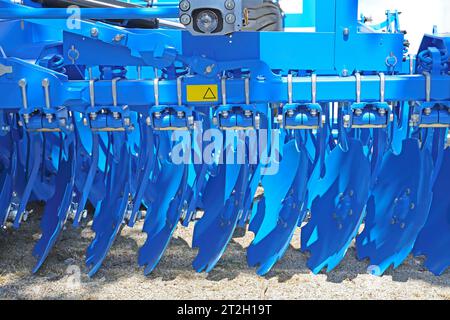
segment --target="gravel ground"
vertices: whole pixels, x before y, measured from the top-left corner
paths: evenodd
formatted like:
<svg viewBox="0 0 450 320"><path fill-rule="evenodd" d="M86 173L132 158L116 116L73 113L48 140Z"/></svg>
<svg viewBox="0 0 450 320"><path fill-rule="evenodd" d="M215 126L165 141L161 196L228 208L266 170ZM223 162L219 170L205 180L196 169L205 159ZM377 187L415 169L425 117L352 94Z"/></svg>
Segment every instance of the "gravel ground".
<svg viewBox="0 0 450 320"><path fill-rule="evenodd" d="M298 251L299 234L295 235L291 246L283 259L266 278L257 276L253 270L247 266L245 249L252 240L253 234L247 233L245 237L235 236L217 267L209 274L197 274L192 269L191 264L197 251L191 248L192 228L179 228L158 267L150 277L143 277L143 270L138 267L136 262L138 249L145 240L145 234L141 233L142 222L132 229L125 228L117 239L102 268L94 278L90 279L86 276L83 260L85 251L94 235L89 228L75 230L69 227L63 234L42 268L37 275L31 275L31 270L35 261L32 255L33 245L39 237L39 217L35 214L17 231L10 229L0 232L0 299L7 299L443 299L450 300L450 271L437 278L424 269L420 259L410 257L407 262L396 270L390 270L382 278L367 274L367 262L356 261L354 249L350 249L345 260L337 269L328 274L313 275L306 267L307 256Z"/></svg>

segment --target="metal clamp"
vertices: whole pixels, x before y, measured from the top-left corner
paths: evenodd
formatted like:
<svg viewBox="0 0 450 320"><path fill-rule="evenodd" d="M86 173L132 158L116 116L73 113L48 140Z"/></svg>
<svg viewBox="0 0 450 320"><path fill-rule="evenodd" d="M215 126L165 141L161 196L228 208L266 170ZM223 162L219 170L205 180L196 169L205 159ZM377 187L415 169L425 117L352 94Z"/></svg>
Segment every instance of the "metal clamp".
<svg viewBox="0 0 450 320"><path fill-rule="evenodd" d="M121 80L121 78L114 78L112 81L112 88L113 106L116 107L117 107L118 103L117 92L117 82Z"/></svg>
<svg viewBox="0 0 450 320"><path fill-rule="evenodd" d="M385 101L385 74L383 73L379 73L380 81L380 102L384 103Z"/></svg>
<svg viewBox="0 0 450 320"><path fill-rule="evenodd" d="M291 73L289 73L287 77L288 87L288 103L291 104L293 103L293 77Z"/></svg>
<svg viewBox="0 0 450 320"><path fill-rule="evenodd" d="M356 83L356 102L359 103L361 102L361 74L359 73L355 73Z"/></svg>
<svg viewBox="0 0 450 320"><path fill-rule="evenodd" d="M311 85L312 103L315 104L316 104L317 98L317 75L313 73L311 76Z"/></svg>
<svg viewBox="0 0 450 320"><path fill-rule="evenodd" d="M23 79L19 80L18 84L21 89L23 105L23 108L26 109L28 108L27 91L26 92L27 83L26 79Z"/></svg>
<svg viewBox="0 0 450 320"><path fill-rule="evenodd" d="M159 84L158 69L156 68L155 67L154 72L154 90L155 106L159 106Z"/></svg>
<svg viewBox="0 0 450 320"><path fill-rule="evenodd" d="M425 76L426 80L426 102L430 102L431 100L431 76L429 72L426 71L422 73Z"/></svg>

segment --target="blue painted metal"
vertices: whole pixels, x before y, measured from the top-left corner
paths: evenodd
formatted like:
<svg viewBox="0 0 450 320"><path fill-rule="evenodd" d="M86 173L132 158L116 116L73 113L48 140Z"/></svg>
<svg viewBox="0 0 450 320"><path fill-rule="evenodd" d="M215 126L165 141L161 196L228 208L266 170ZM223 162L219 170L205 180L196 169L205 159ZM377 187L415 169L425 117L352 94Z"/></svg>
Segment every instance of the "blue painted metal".
<svg viewBox="0 0 450 320"><path fill-rule="evenodd" d="M144 227L148 239L139 252L139 263L149 275L161 259L179 222L184 226L195 222L193 247L200 249L194 263L194 270L210 272L221 258L236 229L248 225L255 238L248 249L248 263L262 275L270 271L285 253L298 226L302 227L302 250L311 253L308 265L314 273L335 268L343 258L355 237L359 257L371 259L371 273L382 274L392 263L396 268L414 248L414 253L428 255L427 266L438 275L448 267L445 192L448 188L448 154L444 142L450 122L449 35L425 35L416 58L408 57L397 11L388 11L386 21L374 26L358 20L357 0L304 0L303 15L286 15L285 27L314 27L316 32L237 32L228 35L207 37L179 29L129 29L89 19L178 18L178 2L160 1L151 8L121 9L81 9L75 28L65 20L74 13L64 9L44 8L27 0L24 7L5 0L0 1L0 225L19 227L29 212L26 207L34 200L47 201L42 220L42 235L33 252L38 259L34 272L39 270L68 220L76 227L83 225L89 203L96 209L93 218L94 240L88 248L86 262L90 276L96 274L123 226L133 227L141 217L142 205L147 208ZM278 156L278 175L268 175L268 165L253 161L252 151L261 147L269 155ZM215 102L190 97L193 84L217 89ZM279 135L245 140L236 137L260 134L267 129ZM245 163L219 162L220 156L240 156ZM207 129L221 129L212 141L204 141ZM176 163L172 156L178 152L194 162ZM280 137L280 148L264 146ZM215 160L210 163L195 161L207 156ZM254 200L259 184L265 192ZM227 132L236 136L229 141Z"/></svg>
<svg viewBox="0 0 450 320"><path fill-rule="evenodd" d="M141 18L145 19L156 18L176 18L178 15L178 6L173 7L137 8L113 8L109 9L97 8L79 8L75 10L71 10L55 8L38 9L26 8L5 8L0 11L0 19L5 20L14 20L23 19L27 20L32 19L68 19L73 18L75 13L82 19L137 19Z"/></svg>

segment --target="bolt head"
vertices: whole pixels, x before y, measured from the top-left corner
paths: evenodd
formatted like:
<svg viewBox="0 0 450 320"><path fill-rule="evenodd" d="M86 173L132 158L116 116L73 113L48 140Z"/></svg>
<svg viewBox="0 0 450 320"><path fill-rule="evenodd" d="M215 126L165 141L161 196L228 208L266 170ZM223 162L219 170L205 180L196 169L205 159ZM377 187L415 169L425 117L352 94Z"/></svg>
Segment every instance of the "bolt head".
<svg viewBox="0 0 450 320"><path fill-rule="evenodd" d="M229 24L234 24L236 21L236 16L233 14L228 14L227 16L226 14L225 21Z"/></svg>
<svg viewBox="0 0 450 320"><path fill-rule="evenodd" d="M42 80L42 86L44 87L48 87L49 85L49 80L46 78Z"/></svg>
<svg viewBox="0 0 450 320"><path fill-rule="evenodd" d="M122 34L116 34L114 37L114 41L116 42L120 42L124 37L124 35Z"/></svg>
<svg viewBox="0 0 450 320"><path fill-rule="evenodd" d="M343 34L345 37L349 36L350 32L349 28L344 28L343 30Z"/></svg>
<svg viewBox="0 0 450 320"><path fill-rule="evenodd" d="M180 18L180 22L184 25L188 25L190 24L192 19L191 18L188 14L183 14Z"/></svg>
<svg viewBox="0 0 450 320"><path fill-rule="evenodd" d="M205 73L208 74L212 72L213 70L213 66L207 66L205 69Z"/></svg>
<svg viewBox="0 0 450 320"><path fill-rule="evenodd" d="M235 8L235 4L234 0L227 0L225 3L225 8L228 10L233 10Z"/></svg>
<svg viewBox="0 0 450 320"><path fill-rule="evenodd" d="M186 0L184 0L180 2L179 7L181 11L188 11L190 8L190 2Z"/></svg>
<svg viewBox="0 0 450 320"><path fill-rule="evenodd" d="M98 29L96 28L91 28L90 33L92 37L97 37L99 33Z"/></svg>

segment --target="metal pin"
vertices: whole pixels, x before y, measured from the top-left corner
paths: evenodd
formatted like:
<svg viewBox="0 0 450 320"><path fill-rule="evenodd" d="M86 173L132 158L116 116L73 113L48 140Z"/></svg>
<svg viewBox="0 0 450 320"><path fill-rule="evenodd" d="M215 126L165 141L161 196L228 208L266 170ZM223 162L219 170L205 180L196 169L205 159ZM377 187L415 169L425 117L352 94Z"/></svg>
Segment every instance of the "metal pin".
<svg viewBox="0 0 450 320"><path fill-rule="evenodd" d="M244 81L245 85L245 95L246 105L250 105L250 78L248 77L246 77Z"/></svg>
<svg viewBox="0 0 450 320"><path fill-rule="evenodd" d="M18 84L21 89L23 104L23 108L26 109L28 108L27 94L26 89L27 83L26 79L23 79L19 80Z"/></svg>
<svg viewBox="0 0 450 320"><path fill-rule="evenodd" d="M385 101L385 74L383 73L379 73L380 81L380 102L384 103Z"/></svg>
<svg viewBox="0 0 450 320"><path fill-rule="evenodd" d="M426 102L430 102L431 100L431 76L429 72L423 72L424 77L425 75L426 81Z"/></svg>
<svg viewBox="0 0 450 320"><path fill-rule="evenodd" d="M158 70L156 67L154 70L155 77L154 78L154 90L155 106L159 106L159 83Z"/></svg>
<svg viewBox="0 0 450 320"><path fill-rule="evenodd" d="M414 75L413 74L414 69L413 71L414 64L413 55L411 54L410 53L409 58L410 59L409 62L410 62L409 67L410 75Z"/></svg>
<svg viewBox="0 0 450 320"><path fill-rule="evenodd" d="M355 73L356 83L356 102L359 103L361 102L361 74L359 73Z"/></svg>
<svg viewBox="0 0 450 320"><path fill-rule="evenodd" d="M312 103L315 104L317 99L317 76L316 74L312 74L311 76L312 86Z"/></svg>

